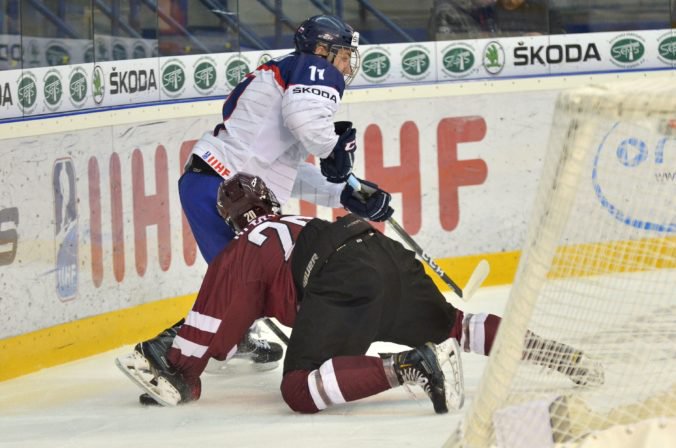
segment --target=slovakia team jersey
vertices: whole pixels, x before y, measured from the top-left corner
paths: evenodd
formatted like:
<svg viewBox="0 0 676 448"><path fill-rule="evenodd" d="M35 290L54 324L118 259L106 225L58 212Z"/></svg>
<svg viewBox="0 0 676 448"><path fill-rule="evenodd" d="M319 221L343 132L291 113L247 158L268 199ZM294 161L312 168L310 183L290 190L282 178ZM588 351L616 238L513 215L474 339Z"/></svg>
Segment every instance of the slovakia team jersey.
<svg viewBox="0 0 676 448"><path fill-rule="evenodd" d="M344 185L328 183L315 166L303 162L310 154L323 159L330 154L338 140L333 123L345 86L343 75L324 58L309 54L295 52L269 61L247 75L229 95L223 106L223 121L225 128L215 136L211 133L205 134L193 148L193 153L203 158L217 172L226 179L237 172L246 172L261 177L283 205L292 195L322 205L336 207L340 205L339 196Z"/></svg>
<svg viewBox="0 0 676 448"><path fill-rule="evenodd" d="M263 317L274 317L285 326L293 326L297 312L297 298L290 265L291 252L300 232L311 218L299 216L284 216L268 215L255 220L210 263L195 303L174 341L169 353L170 361L188 376L199 376L210 358L225 359L226 355L234 353L236 346L256 319Z"/></svg>

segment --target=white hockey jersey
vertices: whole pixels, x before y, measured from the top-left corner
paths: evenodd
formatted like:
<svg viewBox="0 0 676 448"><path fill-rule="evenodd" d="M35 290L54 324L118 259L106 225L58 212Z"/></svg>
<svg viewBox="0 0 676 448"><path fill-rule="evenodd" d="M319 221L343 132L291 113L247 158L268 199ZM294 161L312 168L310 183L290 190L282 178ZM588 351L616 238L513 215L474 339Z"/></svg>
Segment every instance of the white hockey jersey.
<svg viewBox="0 0 676 448"><path fill-rule="evenodd" d="M267 62L245 77L226 99L223 108L223 122L225 127L216 135L207 132L194 146L192 153L200 157L225 179L239 172L246 172L261 177L283 205L292 196L332 208L340 206L340 194L345 184L328 183L317 167L305 162L309 154L322 158L328 157L339 138L334 132L333 120L339 106L345 86L343 75L322 57L304 53L292 53Z"/></svg>

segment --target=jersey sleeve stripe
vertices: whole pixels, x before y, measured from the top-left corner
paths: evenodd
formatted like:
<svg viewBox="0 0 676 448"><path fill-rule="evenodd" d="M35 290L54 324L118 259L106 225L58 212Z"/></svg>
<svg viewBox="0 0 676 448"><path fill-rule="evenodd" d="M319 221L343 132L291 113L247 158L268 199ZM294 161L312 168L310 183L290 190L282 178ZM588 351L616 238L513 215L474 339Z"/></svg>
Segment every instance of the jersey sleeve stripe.
<svg viewBox="0 0 676 448"><path fill-rule="evenodd" d="M274 78L279 86L284 90L288 89L287 88L287 83L283 78L280 71L279 67L275 65L270 64L259 67L259 70L266 71L272 71L274 75Z"/></svg>
<svg viewBox="0 0 676 448"><path fill-rule="evenodd" d="M191 357L202 358L205 354L208 348L207 346L203 345L197 344L181 337L182 336L176 336L172 344L172 348L177 348L180 352L182 356Z"/></svg>
<svg viewBox="0 0 676 448"><path fill-rule="evenodd" d="M216 333L221 323L221 319L219 319L206 315L200 313L195 311L190 311L186 319L185 324L203 331L211 333Z"/></svg>
<svg viewBox="0 0 676 448"><path fill-rule="evenodd" d="M223 106L222 114L224 122L228 120L236 108L239 99L242 94L249 85L255 78L254 74L250 73L246 75L246 80L242 81L230 94L225 102Z"/></svg>

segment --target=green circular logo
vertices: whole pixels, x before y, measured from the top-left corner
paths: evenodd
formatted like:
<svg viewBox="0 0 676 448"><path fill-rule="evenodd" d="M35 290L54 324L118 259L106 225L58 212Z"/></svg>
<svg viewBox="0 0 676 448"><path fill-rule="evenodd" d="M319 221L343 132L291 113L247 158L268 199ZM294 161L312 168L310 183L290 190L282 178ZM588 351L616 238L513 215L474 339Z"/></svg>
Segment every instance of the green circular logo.
<svg viewBox="0 0 676 448"><path fill-rule="evenodd" d="M235 87L241 80L244 76L250 72L248 65L242 60L238 59L234 59L226 65L226 81L231 87Z"/></svg>
<svg viewBox="0 0 676 448"><path fill-rule="evenodd" d="M381 80L390 72L391 64L389 56L383 52L377 51L373 51L364 55L362 60L361 67L362 72L366 78L376 81Z"/></svg>
<svg viewBox="0 0 676 448"><path fill-rule="evenodd" d="M402 68L404 73L412 77L419 77L427 72L430 67L430 59L427 53L419 49L412 49L405 53L402 58Z"/></svg>
<svg viewBox="0 0 676 448"><path fill-rule="evenodd" d="M270 54L264 53L259 57L258 62L258 66L262 65L272 60L272 56Z"/></svg>
<svg viewBox="0 0 676 448"><path fill-rule="evenodd" d="M485 69L489 74L496 75L501 72L504 67L505 61L505 55L504 50L500 43L491 40L486 46L483 53L483 65Z"/></svg>
<svg viewBox="0 0 676 448"><path fill-rule="evenodd" d="M92 76L92 95L94 100L96 104L101 104L104 98L105 94L105 84L104 73L102 67L97 65L94 69Z"/></svg>
<svg viewBox="0 0 676 448"><path fill-rule="evenodd" d="M183 66L176 61L172 61L165 65L162 71L162 87L169 96L176 96L181 93L185 83L185 72Z"/></svg>
<svg viewBox="0 0 676 448"><path fill-rule="evenodd" d="M71 72L69 79L69 88L70 100L73 105L80 108L84 103L87 97L87 92L88 88L86 75L83 69L77 68Z"/></svg>
<svg viewBox="0 0 676 448"><path fill-rule="evenodd" d="M659 42L658 47L659 54L662 59L668 62L672 63L676 62L676 36L672 36L664 39Z"/></svg>
<svg viewBox="0 0 676 448"><path fill-rule="evenodd" d="M26 113L31 112L36 104L37 94L37 84L36 79L33 74L29 72L25 72L20 78L17 84L18 84L17 94L20 107Z"/></svg>
<svg viewBox="0 0 676 448"><path fill-rule="evenodd" d="M52 110L56 109L60 104L63 94L63 87L61 79L57 72L48 72L44 79L43 90L44 97L48 108Z"/></svg>
<svg viewBox="0 0 676 448"><path fill-rule="evenodd" d="M194 69L194 85L197 90L202 93L210 93L216 85L216 76L217 72L215 64L208 60L203 60L198 62Z"/></svg>
<svg viewBox="0 0 676 448"><path fill-rule="evenodd" d="M611 48L611 57L620 64L632 64L638 62L642 58L645 53L645 47L643 43L637 39L631 38L624 38L616 41Z"/></svg>
<svg viewBox="0 0 676 448"><path fill-rule="evenodd" d="M454 47L445 52L442 58L443 67L450 75L461 76L466 74L475 66L475 58L474 53L471 49L463 47Z"/></svg>

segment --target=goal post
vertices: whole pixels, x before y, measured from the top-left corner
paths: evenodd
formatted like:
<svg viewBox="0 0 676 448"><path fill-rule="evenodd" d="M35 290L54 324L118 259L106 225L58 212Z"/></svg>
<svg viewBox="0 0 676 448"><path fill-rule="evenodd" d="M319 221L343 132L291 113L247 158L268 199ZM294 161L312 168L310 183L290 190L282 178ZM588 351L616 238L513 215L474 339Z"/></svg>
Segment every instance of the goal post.
<svg viewBox="0 0 676 448"><path fill-rule="evenodd" d="M451 437L445 446L551 446L557 442L578 442L594 431L663 416L676 417L676 220L676 76L672 74L647 80L588 87L562 92L557 100L547 153L515 281L482 380L461 427ZM555 370L541 367L527 360L556 357L549 345L526 344L529 332L574 348L603 368L603 385L581 386Z"/></svg>

